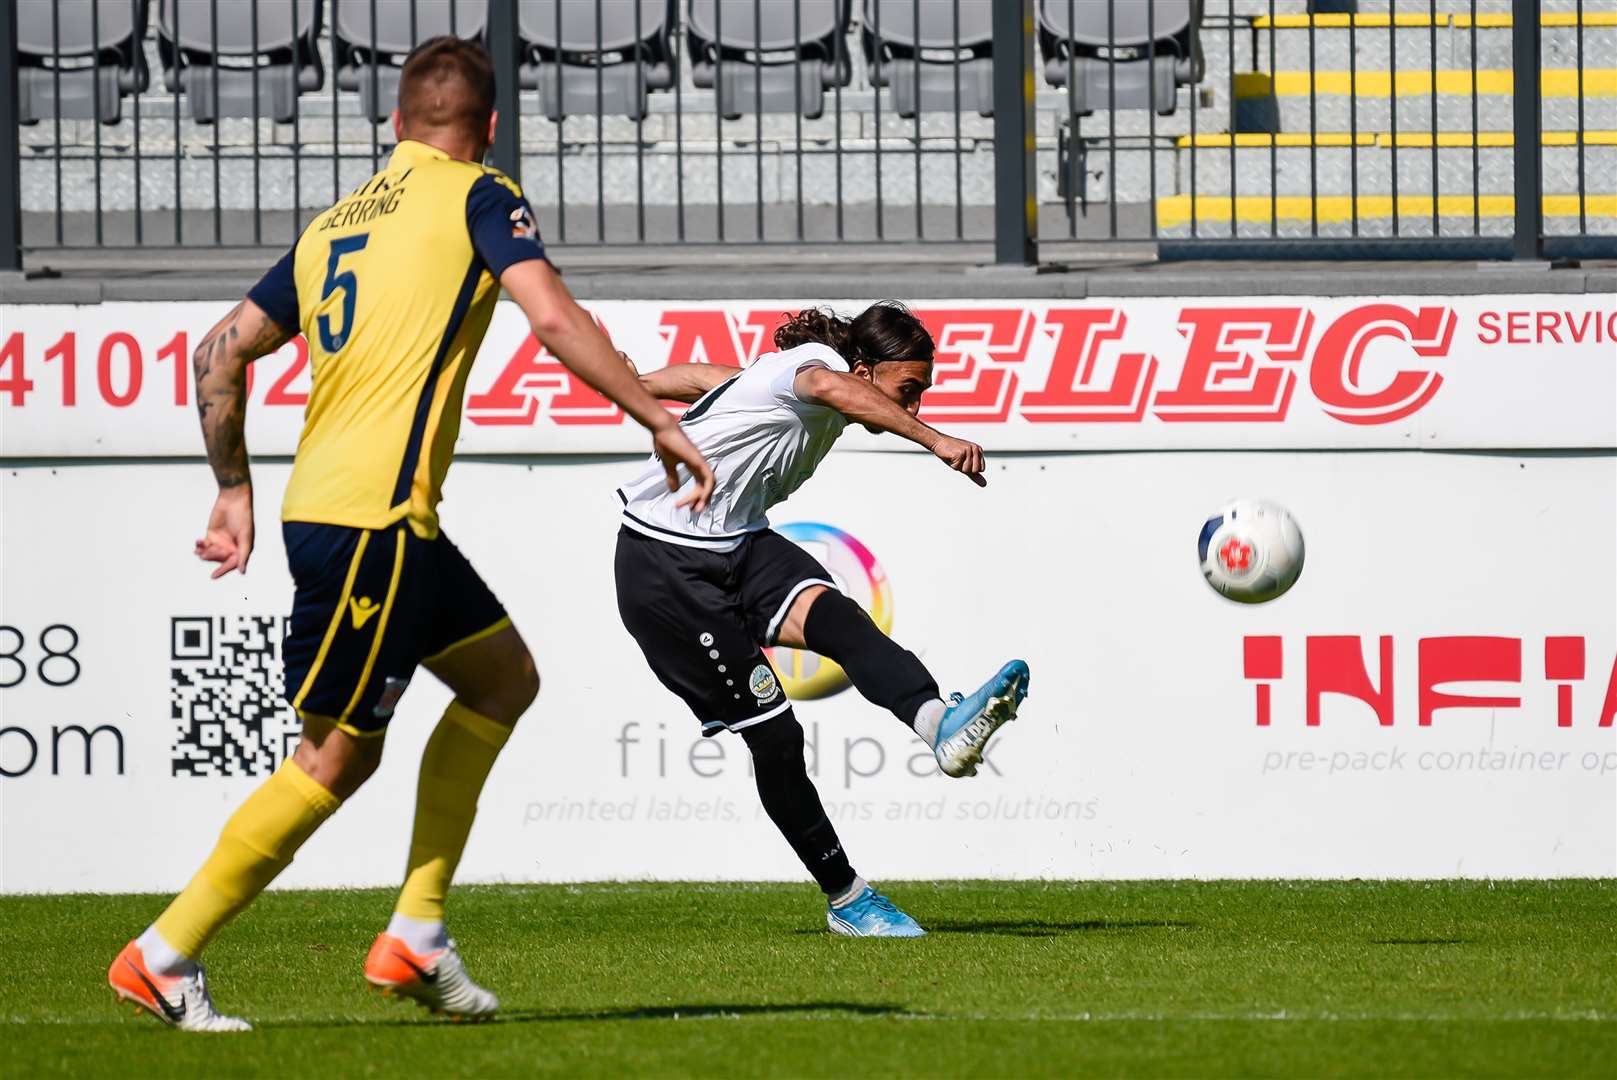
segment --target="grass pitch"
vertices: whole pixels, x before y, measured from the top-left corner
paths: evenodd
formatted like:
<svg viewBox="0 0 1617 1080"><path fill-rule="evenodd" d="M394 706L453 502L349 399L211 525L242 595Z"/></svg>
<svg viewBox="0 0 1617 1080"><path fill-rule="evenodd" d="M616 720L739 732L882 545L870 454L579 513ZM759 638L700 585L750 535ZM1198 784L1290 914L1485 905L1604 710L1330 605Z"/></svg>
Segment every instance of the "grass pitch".
<svg viewBox="0 0 1617 1080"><path fill-rule="evenodd" d="M456 1026L367 993L359 970L372 936L389 914L391 891L271 892L219 938L208 956L216 1001L259 1025L247 1036L184 1036L115 1006L103 973L120 946L160 909L152 896L0 897L0 939L9 974L0 984L0 1074L352 1074L835 1075L1609 1075L1617 1055L1617 881L1514 883L889 883L886 891L933 932L923 941L854 941L826 935L818 893L806 886L632 885L461 888L452 897L451 924L474 976L500 993L505 1011L498 1023Z"/></svg>

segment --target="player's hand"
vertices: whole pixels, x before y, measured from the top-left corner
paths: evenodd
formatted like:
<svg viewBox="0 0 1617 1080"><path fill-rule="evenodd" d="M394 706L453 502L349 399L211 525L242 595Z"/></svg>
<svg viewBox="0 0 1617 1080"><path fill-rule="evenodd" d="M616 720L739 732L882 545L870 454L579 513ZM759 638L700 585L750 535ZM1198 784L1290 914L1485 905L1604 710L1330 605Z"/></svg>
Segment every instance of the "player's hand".
<svg viewBox="0 0 1617 1080"><path fill-rule="evenodd" d="M978 487L987 487L987 481L984 475L985 464L984 453L980 446L972 442L944 435L932 448L932 453L952 469L967 475Z"/></svg>
<svg viewBox="0 0 1617 1080"><path fill-rule="evenodd" d="M206 535L195 543L195 554L203 560L220 564L211 576L215 580L235 569L245 574L254 543L254 523L251 485L245 483L233 487L221 489L208 520Z"/></svg>
<svg viewBox="0 0 1617 1080"><path fill-rule="evenodd" d="M676 503L679 508L689 507L694 515L706 510L716 482L713 471L704 457L676 423L671 422L654 433L654 451L664 465L669 490L674 493L681 487L677 469L681 465L687 468L696 482L692 490Z"/></svg>

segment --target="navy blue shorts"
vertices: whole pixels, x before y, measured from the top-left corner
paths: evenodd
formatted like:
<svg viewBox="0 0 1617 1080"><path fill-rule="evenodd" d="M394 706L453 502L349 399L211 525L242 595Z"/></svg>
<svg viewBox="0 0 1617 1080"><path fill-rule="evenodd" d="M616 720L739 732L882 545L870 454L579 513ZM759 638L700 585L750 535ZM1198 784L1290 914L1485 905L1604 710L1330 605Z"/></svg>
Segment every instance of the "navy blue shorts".
<svg viewBox="0 0 1617 1080"><path fill-rule="evenodd" d="M283 535L295 589L294 606L283 650L287 701L300 713L325 717L352 735L382 734L417 666L504 628L511 623L502 605L445 533L431 540L422 540L403 522L379 531L305 522L284 522Z"/></svg>

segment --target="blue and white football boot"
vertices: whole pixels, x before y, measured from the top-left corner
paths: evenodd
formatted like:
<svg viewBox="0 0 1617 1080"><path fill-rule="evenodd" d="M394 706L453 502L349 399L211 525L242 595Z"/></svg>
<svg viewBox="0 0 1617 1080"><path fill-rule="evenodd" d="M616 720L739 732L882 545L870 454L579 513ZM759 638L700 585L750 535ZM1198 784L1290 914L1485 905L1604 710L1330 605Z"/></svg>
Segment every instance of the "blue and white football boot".
<svg viewBox="0 0 1617 1080"><path fill-rule="evenodd" d="M988 741L999 728L1016 717L1017 710L1027 694L1030 672L1026 662L1017 658L1008 662L990 679L969 696L951 695L949 705L940 722L934 750L936 759L943 772L951 777L974 776Z"/></svg>
<svg viewBox="0 0 1617 1080"><path fill-rule="evenodd" d="M827 918L828 926L833 933L853 937L891 937L908 938L925 936L926 932L913 918L900 910L885 896L866 886L862 892L843 906L829 906Z"/></svg>

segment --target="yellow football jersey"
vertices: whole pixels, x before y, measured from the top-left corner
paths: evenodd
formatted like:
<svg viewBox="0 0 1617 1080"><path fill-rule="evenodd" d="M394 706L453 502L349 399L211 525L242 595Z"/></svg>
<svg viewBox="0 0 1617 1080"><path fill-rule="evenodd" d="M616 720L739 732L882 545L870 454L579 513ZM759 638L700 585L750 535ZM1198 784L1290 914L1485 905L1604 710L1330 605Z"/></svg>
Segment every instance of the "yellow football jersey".
<svg viewBox="0 0 1617 1080"><path fill-rule="evenodd" d="M247 295L278 323L304 332L310 351L312 388L282 512L283 519L380 530L404 518L417 535L428 540L438 534L437 507L459 429L465 383L495 308L499 276L514 262L545 257L531 209L515 183L493 168L457 160L424 143L407 140L398 145L386 167L312 222L294 246Z"/></svg>

